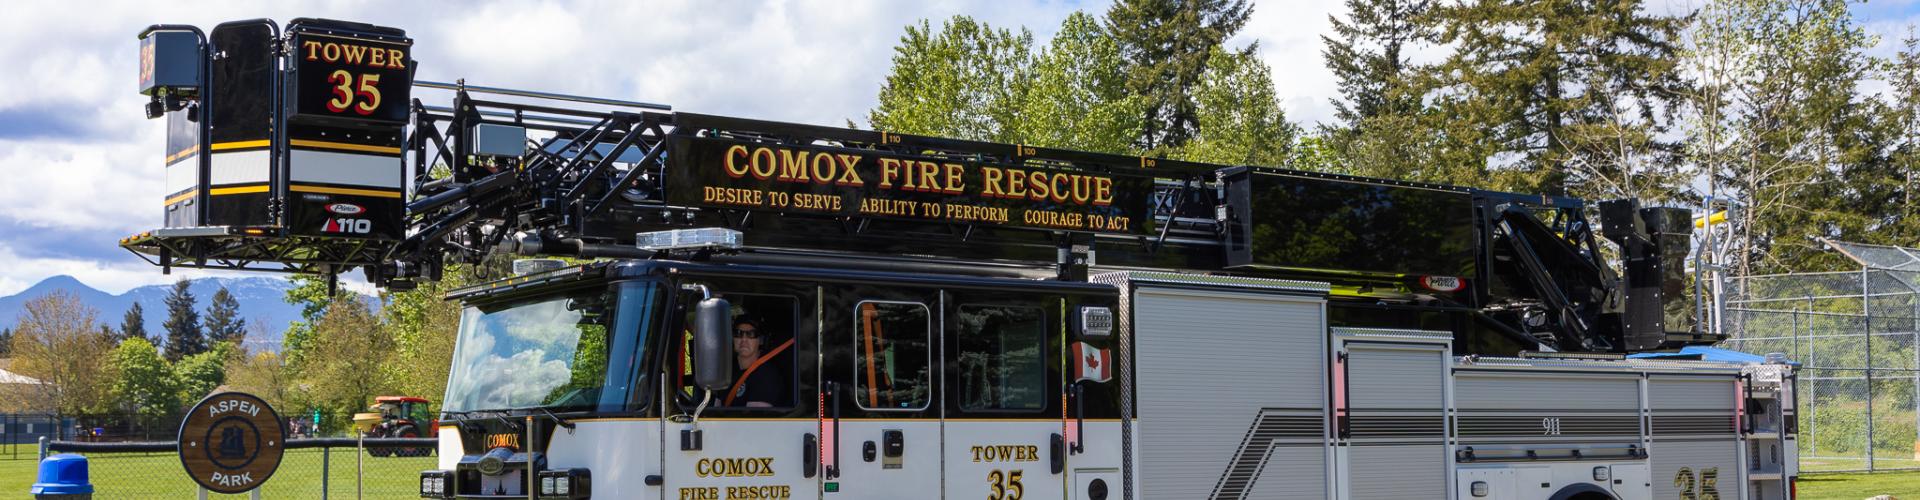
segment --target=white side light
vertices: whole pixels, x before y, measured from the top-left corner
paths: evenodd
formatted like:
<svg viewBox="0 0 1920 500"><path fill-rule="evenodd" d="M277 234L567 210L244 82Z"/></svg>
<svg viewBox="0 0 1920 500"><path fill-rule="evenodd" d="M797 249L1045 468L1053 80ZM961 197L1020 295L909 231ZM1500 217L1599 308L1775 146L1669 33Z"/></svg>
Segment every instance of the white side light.
<svg viewBox="0 0 1920 500"><path fill-rule="evenodd" d="M1470 484L1470 492L1473 497L1484 497L1488 496L1490 492L1488 483L1484 481L1476 481Z"/></svg>
<svg viewBox="0 0 1920 500"><path fill-rule="evenodd" d="M567 266L566 262L560 259L544 258L530 258L528 259L517 259L511 262L511 268L513 275L520 276L557 270Z"/></svg>
<svg viewBox="0 0 1920 500"><path fill-rule="evenodd" d="M1610 468L1605 466L1597 466L1592 469L1592 476L1594 481L1603 483L1608 481L1611 479L1610 474Z"/></svg>
<svg viewBox="0 0 1920 500"><path fill-rule="evenodd" d="M739 249L743 244L743 235L738 231L722 228L694 228L640 233L636 234L636 246L643 250L663 250L709 248Z"/></svg>
<svg viewBox="0 0 1920 500"><path fill-rule="evenodd" d="M1080 334L1083 338L1097 339L1110 337L1113 330L1113 314L1110 308L1103 307L1081 306L1079 322Z"/></svg>

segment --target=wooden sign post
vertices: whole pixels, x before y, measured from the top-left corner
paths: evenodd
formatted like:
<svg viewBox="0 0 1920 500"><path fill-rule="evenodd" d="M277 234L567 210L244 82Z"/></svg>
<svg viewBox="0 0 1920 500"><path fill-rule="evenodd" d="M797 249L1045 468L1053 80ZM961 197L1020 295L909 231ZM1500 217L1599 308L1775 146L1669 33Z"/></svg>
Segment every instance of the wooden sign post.
<svg viewBox="0 0 1920 500"><path fill-rule="evenodd" d="M281 462L286 445L283 422L272 408L257 396L237 392L225 392L209 396L195 405L183 421L178 434L179 455L184 468L196 483L209 491L225 494L237 494L254 490L267 481Z"/></svg>

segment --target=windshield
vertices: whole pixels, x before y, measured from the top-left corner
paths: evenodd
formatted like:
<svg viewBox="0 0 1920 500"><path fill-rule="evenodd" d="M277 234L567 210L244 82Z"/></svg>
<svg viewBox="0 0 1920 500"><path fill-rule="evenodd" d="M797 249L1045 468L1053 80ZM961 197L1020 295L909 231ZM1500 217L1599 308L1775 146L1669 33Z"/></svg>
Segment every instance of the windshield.
<svg viewBox="0 0 1920 500"><path fill-rule="evenodd" d="M625 401L631 382L630 368L641 339L636 338L652 304L651 297L630 297L619 307L614 307L618 294L607 288L590 288L537 299L506 303L471 305L463 311L443 409L449 412L543 407L555 410L589 410L602 405L602 389L611 381L614 388L606 396L616 409ZM650 284L626 283L616 289L652 290ZM610 358L621 370L609 377ZM626 316L616 325L616 316Z"/></svg>

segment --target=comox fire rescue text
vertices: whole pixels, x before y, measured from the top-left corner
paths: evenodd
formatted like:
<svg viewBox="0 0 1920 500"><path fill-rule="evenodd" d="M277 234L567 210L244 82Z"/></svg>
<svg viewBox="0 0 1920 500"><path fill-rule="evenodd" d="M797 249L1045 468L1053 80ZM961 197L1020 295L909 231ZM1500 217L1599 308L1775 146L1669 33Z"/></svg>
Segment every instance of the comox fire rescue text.
<svg viewBox="0 0 1920 500"><path fill-rule="evenodd" d="M1688 210L1314 173L1251 165L1219 165L688 113L659 104L417 80L412 40L402 29L303 17L283 26L264 18L214 26L154 25L140 34L140 90L168 130L163 227L124 238L121 245L158 266L337 274L357 269L376 285L400 290L440 277L445 266L517 255L514 275L449 294L464 306L438 433L438 468L420 474L423 498L852 499L856 498L1075 499L1790 499L1795 470L1794 366L1779 360L1741 364L1627 358L1722 340L1699 328L1682 277L1692 226Z"/></svg>

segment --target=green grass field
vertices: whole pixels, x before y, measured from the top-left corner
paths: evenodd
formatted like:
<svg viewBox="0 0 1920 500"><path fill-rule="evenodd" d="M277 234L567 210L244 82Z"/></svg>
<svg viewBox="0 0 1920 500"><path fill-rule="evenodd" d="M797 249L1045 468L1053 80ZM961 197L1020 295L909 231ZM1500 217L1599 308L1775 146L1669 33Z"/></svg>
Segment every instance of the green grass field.
<svg viewBox="0 0 1920 500"><path fill-rule="evenodd" d="M1849 472L1863 470L1867 467L1867 461L1863 458L1825 457L1817 458L1801 458L1800 463L1800 470L1804 475L1829 471L1842 472ZM1876 469L1884 470L1901 469L1920 469L1920 461L1909 459L1876 457L1874 461Z"/></svg>
<svg viewBox="0 0 1920 500"><path fill-rule="evenodd" d="M188 499L196 497L196 487L183 471L176 454L102 454L89 457L90 477L95 486L95 498L132 499ZM418 472L436 467L435 457L382 458L363 455L365 472L364 499L394 499L417 498ZM319 449L288 450L277 472L269 479L262 492L264 498L316 498L320 497L323 454ZM0 460L0 499L28 499L31 485L36 475L37 462L30 460ZM354 498L356 485L354 481L355 453L353 449L334 449L330 455L327 487L330 498ZM211 495L215 498L247 498L243 495Z"/></svg>
<svg viewBox="0 0 1920 500"><path fill-rule="evenodd" d="M26 460L31 460L36 459L37 449L37 445L31 444L0 444L0 461L19 459Z"/></svg>
<svg viewBox="0 0 1920 500"><path fill-rule="evenodd" d="M1883 472L1877 473L1801 475L1799 482L1799 500L1860 500L1880 495L1892 495L1902 499L1920 498L1920 472Z"/></svg>

